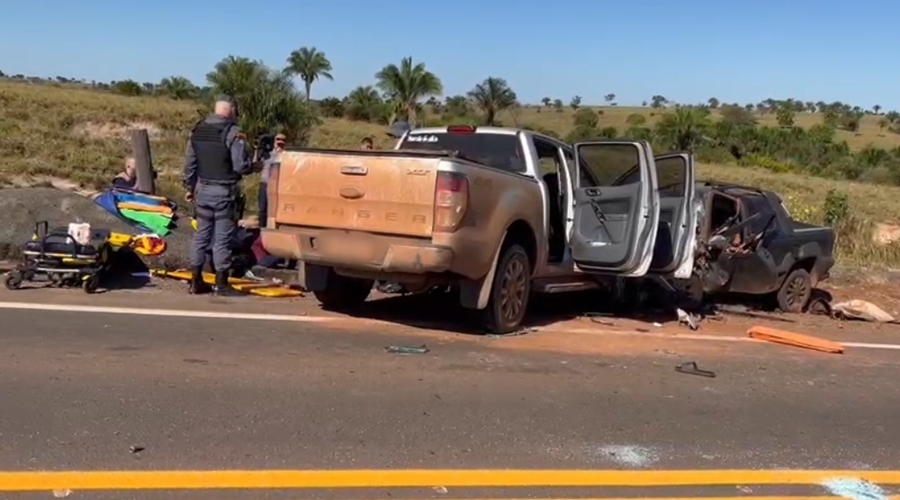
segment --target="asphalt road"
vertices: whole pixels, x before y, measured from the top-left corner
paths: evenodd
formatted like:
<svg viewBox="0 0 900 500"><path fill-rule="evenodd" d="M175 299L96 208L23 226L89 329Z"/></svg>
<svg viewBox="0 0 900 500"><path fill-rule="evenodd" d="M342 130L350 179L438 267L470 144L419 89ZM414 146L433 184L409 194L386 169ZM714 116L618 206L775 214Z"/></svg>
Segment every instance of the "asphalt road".
<svg viewBox="0 0 900 500"><path fill-rule="evenodd" d="M679 374L672 367L681 359L658 347L588 356L506 348L503 339L492 341L462 336L427 336L382 327L330 329L326 324L164 317L2 309L0 317L0 471L279 469L511 469L891 469L900 464L900 391L896 386L899 351L874 351L846 357L801 353L768 346L742 345L718 358L706 351L703 365L717 371L716 379ZM383 348L389 345L417 346L426 343L431 352L419 355L387 354ZM149 495L78 496L82 498L157 498ZM220 492L208 497L195 493L177 498L232 498ZM258 492L239 498L270 498ZM545 494L542 490L528 490L530 496ZM426 497L443 495L426 490Z"/></svg>

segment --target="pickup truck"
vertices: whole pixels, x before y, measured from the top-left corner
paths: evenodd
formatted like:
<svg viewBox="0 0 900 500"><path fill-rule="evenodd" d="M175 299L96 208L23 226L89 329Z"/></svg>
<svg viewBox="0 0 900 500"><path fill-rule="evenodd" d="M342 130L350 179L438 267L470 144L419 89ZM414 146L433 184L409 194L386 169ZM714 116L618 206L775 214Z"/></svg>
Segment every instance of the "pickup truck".
<svg viewBox="0 0 900 500"><path fill-rule="evenodd" d="M362 151L288 148L269 181L269 219L261 237L266 250L277 257L300 260L300 283L313 293L326 309L349 310L365 301L375 281L398 282L409 292L424 291L439 285L457 289L462 306L481 311L488 332L507 333L520 327L532 293L553 293L596 288L618 277L645 277L690 278L693 268L697 213L693 208L695 183L693 158L685 152L655 157L648 142L633 140L596 140L570 145L529 130L493 127L451 126L410 130L400 138L394 150Z"/></svg>
<svg viewBox="0 0 900 500"><path fill-rule="evenodd" d="M834 263L833 255L835 236L832 228L815 226L793 220L777 194L752 187L710 182L698 184L696 192L702 215L698 225L699 243L696 247L694 279L687 288L692 299L701 299L703 295L734 293L772 297L783 312L801 312L808 304L815 286L827 278Z"/></svg>

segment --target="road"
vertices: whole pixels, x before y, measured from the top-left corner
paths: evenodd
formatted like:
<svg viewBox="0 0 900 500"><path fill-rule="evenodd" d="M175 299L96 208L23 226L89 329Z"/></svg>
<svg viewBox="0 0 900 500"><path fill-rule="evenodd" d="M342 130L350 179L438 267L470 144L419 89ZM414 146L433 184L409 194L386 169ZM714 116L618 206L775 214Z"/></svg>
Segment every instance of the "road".
<svg viewBox="0 0 900 500"><path fill-rule="evenodd" d="M384 325L376 322L276 321L5 308L0 310L0 385L0 471L95 471L427 469L584 469L656 471L734 469L891 469L900 464L900 392L896 384L900 350L861 349L834 356L766 344L693 342L674 339L623 340L583 334L576 343L599 347L575 352L538 348L554 338L573 344L573 337L537 331L537 341L522 337L497 339ZM449 496L424 488L391 491L394 497L559 496L560 491L540 488L510 491L449 487ZM736 484L720 488L651 488L639 494L652 496L743 495L752 491ZM250 492L192 492L172 498L300 498L293 492L259 490ZM752 494L822 495L822 488L758 486ZM718 374L714 379L675 373L674 364L693 360ZM383 490L316 491L323 498L384 497ZM75 498L171 498L158 493L82 493ZM422 346L431 349L424 355L386 354L384 346ZM635 491L609 488L579 494L631 496ZM0 490L21 479L0 476ZM206 304L235 313L243 306ZM172 478L161 478L158 486L164 489Z"/></svg>

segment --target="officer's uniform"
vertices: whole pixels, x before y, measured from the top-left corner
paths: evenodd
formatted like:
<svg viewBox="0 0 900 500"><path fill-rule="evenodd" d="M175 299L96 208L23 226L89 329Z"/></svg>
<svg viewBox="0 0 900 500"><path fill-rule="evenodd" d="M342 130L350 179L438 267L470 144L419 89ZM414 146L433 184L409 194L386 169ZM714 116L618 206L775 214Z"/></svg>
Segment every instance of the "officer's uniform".
<svg viewBox="0 0 900 500"><path fill-rule="evenodd" d="M193 193L197 225L190 251L190 259L194 276L192 283L192 292L202 291L202 271L208 251L211 247L214 267L216 271L216 292L228 292L228 273L232 263L232 250L239 216L241 196L239 184L243 175L251 173L253 168L244 141L240 136L237 124L232 119L211 115L193 127L187 148L184 176L185 188Z"/></svg>

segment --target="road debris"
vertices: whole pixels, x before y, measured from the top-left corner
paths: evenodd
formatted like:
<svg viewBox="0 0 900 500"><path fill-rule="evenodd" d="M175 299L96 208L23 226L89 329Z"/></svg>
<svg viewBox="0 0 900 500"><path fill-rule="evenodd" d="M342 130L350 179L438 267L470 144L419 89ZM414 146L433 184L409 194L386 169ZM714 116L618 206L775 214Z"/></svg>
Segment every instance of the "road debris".
<svg viewBox="0 0 900 500"><path fill-rule="evenodd" d="M141 452L145 450L145 447L140 446L136 445L132 445L129 450L131 454L136 454Z"/></svg>
<svg viewBox="0 0 900 500"><path fill-rule="evenodd" d="M687 362L676 365L675 370L678 372L686 374L693 375L701 376L709 378L715 378L716 376L715 372L708 370L704 370L699 368L696 362L690 361L692 362Z"/></svg>
<svg viewBox="0 0 900 500"><path fill-rule="evenodd" d="M485 337L490 340L492 340L509 337L514 337L538 331L538 329L534 327L523 327L511 332L504 334L486 334Z"/></svg>
<svg viewBox="0 0 900 500"><path fill-rule="evenodd" d="M807 312L812 315L816 315L832 317L834 316L833 308L829 301L823 297L813 297L807 306Z"/></svg>
<svg viewBox="0 0 900 500"><path fill-rule="evenodd" d="M611 321L603 319L601 318L607 318L613 316L608 313L594 312L590 312L583 315L583 316L588 318L591 322L606 326L615 326L615 323Z"/></svg>
<svg viewBox="0 0 900 500"><path fill-rule="evenodd" d="M844 352L844 347L838 343L815 337L794 332L761 326L752 326L748 331L748 336L755 339L829 353L840 354Z"/></svg>
<svg viewBox="0 0 900 500"><path fill-rule="evenodd" d="M436 493L441 494L447 494L448 492L447 488L443 486L437 486L432 488Z"/></svg>
<svg viewBox="0 0 900 500"><path fill-rule="evenodd" d="M889 494L879 486L863 479L859 478L836 478L825 481L822 485L832 496L856 500L888 500Z"/></svg>
<svg viewBox="0 0 900 500"><path fill-rule="evenodd" d="M610 445L601 447L598 451L602 454L606 456L618 463L630 467L648 467L658 460L658 454L656 450L651 448L633 445Z"/></svg>
<svg viewBox="0 0 900 500"><path fill-rule="evenodd" d="M388 346L384 347L384 352L394 354L409 355L416 355L425 354L431 351L424 344L420 346Z"/></svg>
<svg viewBox="0 0 900 500"><path fill-rule="evenodd" d="M897 319L890 314L874 304L864 300L855 299L849 301L837 303L831 305L832 315L838 319L858 320L882 323L896 323Z"/></svg>
<svg viewBox="0 0 900 500"><path fill-rule="evenodd" d="M679 324L685 324L693 331L699 330L700 324L700 319L693 315L678 307L676 310Z"/></svg>
<svg viewBox="0 0 900 500"><path fill-rule="evenodd" d="M52 493L55 498L65 498L69 496L72 492L72 490L68 489L57 489L52 491Z"/></svg>

